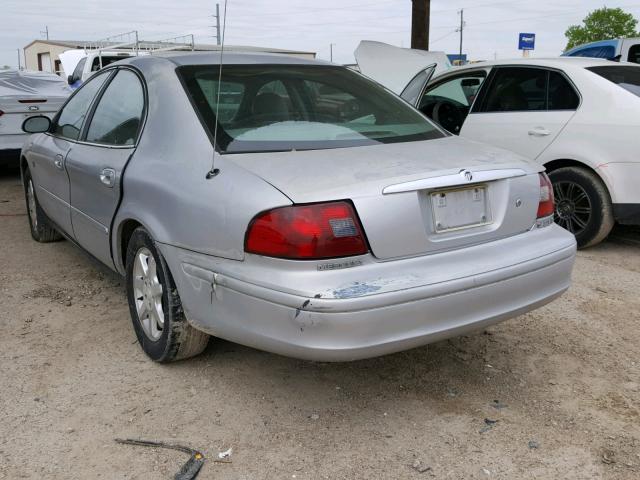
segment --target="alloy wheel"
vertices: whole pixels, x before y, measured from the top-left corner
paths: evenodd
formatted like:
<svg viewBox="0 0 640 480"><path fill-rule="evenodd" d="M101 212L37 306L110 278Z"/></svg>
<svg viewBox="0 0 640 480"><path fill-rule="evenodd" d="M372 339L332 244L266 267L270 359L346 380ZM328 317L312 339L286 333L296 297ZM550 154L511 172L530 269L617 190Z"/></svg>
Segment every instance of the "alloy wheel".
<svg viewBox="0 0 640 480"><path fill-rule="evenodd" d="M149 249L142 247L137 251L133 267L133 289L135 300L138 319L146 336L153 341L157 341L162 335L164 327L164 313L162 303L163 288L158 278L156 261Z"/></svg>
<svg viewBox="0 0 640 480"><path fill-rule="evenodd" d="M553 184L555 203L555 222L573 234L578 235L584 231L590 221L592 214L592 208L591 201L587 193L579 184L568 181L561 181Z"/></svg>

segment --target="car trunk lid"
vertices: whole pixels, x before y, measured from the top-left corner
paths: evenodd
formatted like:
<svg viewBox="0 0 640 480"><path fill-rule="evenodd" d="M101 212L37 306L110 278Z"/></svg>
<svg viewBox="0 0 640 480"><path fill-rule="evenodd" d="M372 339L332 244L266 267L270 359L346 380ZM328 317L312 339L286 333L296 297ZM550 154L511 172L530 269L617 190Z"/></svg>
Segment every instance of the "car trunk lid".
<svg viewBox="0 0 640 480"><path fill-rule="evenodd" d="M336 200L351 200L355 206L373 254L381 260L419 255L490 241L526 231L535 223L540 192L538 175L539 167L512 153L453 137L438 140L325 150L243 154L235 154L231 158L242 167L258 175L288 196L295 203L309 203Z"/></svg>
<svg viewBox="0 0 640 480"><path fill-rule="evenodd" d="M438 74L451 68L451 63L444 52L437 52L403 48L374 41L361 41L354 53L360 72L399 95L414 77L430 65L434 65L434 75Z"/></svg>
<svg viewBox="0 0 640 480"><path fill-rule="evenodd" d="M2 113L0 116L0 134L22 134L22 124L26 118L38 115L44 115L52 118L61 107L66 100L66 97L45 97L37 94L33 95L24 95L8 97L0 97L0 110Z"/></svg>

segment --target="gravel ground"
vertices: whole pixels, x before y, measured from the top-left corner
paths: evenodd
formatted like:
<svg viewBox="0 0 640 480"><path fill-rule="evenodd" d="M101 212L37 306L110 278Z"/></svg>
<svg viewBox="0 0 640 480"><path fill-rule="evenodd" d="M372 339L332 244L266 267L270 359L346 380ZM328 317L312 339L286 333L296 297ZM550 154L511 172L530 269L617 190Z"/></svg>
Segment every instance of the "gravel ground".
<svg viewBox="0 0 640 480"><path fill-rule="evenodd" d="M121 278L93 262L70 243L36 244L29 235L19 176L0 173L0 365L0 479L145 479L172 478L187 456L177 452L115 444L116 437L152 439L183 443L203 450L207 459L199 479L388 479L460 478L640 479L640 299L637 293L640 276L640 230L618 228L609 242L579 253L571 290L553 304L472 335L385 357L352 363L326 364L294 360L217 340L200 357L167 366L148 361L137 344L130 320ZM232 446L232 463L215 463L210 460Z"/></svg>

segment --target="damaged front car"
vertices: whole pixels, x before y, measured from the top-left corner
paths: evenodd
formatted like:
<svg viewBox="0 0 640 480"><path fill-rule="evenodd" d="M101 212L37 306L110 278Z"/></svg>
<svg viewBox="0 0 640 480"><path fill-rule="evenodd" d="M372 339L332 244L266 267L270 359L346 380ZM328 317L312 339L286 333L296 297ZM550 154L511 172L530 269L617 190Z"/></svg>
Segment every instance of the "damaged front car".
<svg viewBox="0 0 640 480"><path fill-rule="evenodd" d="M22 169L32 235L36 241L49 241L65 236L125 277L133 326L144 352L155 361L167 362L201 353L211 335L283 355L323 361L345 361L391 353L472 331L549 303L568 289L575 255L575 239L553 223L553 193L541 167L514 154L452 136L378 84L346 68L316 61L273 55L230 53L221 58L216 52L134 57L100 71L79 88L50 125L25 124L25 130L43 132L31 137L23 152Z"/></svg>

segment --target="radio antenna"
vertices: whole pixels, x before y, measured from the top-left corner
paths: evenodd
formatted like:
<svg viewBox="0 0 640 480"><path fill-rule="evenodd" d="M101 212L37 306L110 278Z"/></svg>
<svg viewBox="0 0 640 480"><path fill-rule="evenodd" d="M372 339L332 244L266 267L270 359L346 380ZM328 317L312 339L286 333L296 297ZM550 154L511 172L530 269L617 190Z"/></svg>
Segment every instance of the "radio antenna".
<svg viewBox="0 0 640 480"><path fill-rule="evenodd" d="M208 179L215 177L220 173L219 169L215 167L216 150L219 119L219 108L220 100L221 84L225 38L226 25L227 5L227 0L225 0L224 3L223 22L222 31L220 55L218 77L218 84L216 98L215 120L214 131L213 154L211 168L205 177Z"/></svg>

